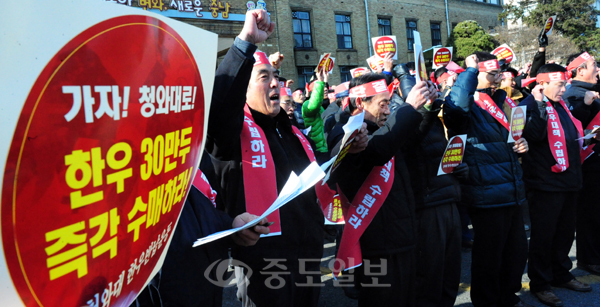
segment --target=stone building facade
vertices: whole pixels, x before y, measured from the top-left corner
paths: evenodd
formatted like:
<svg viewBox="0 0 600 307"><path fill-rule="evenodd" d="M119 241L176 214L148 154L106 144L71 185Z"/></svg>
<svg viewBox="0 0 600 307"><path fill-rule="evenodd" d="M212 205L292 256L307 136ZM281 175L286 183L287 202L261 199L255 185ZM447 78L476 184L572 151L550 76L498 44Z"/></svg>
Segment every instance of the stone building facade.
<svg viewBox="0 0 600 307"><path fill-rule="evenodd" d="M367 66L365 59L371 56L370 37L380 36L380 33L397 36L398 62L406 62L413 61L412 42L407 30L415 28L420 33L424 50L437 44L446 46L449 34L454 25L464 20L476 20L485 30L500 24L496 16L502 11L501 0L369 0L270 0L248 1L240 0L218 1L201 1L163 0L166 11L158 11L163 14L169 12L170 16L195 26L217 33L219 38L220 59L243 26L243 16L250 6L264 6L276 24L275 33L258 48L269 54L279 51L285 56L280 75L296 81L294 87L302 87L316 66L321 54L330 52L335 60L335 66L330 79L330 84L339 84L347 79L351 68ZM200 4L203 17L198 18L190 13L184 16L181 3L194 6ZM134 1L133 6L146 6L152 10L157 10L149 5L160 0L140 0Z"/></svg>

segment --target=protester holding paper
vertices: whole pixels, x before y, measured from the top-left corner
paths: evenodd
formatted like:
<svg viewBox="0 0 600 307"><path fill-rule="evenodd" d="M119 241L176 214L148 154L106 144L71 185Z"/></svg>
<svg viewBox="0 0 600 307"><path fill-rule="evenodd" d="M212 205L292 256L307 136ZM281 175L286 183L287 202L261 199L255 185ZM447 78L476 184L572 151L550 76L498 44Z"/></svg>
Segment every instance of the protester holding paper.
<svg viewBox="0 0 600 307"><path fill-rule="evenodd" d="M578 191L582 188L582 180L580 152L582 140L578 140L583 134L581 122L574 117L562 98L567 80L565 67L555 64L546 64L538 70L535 80L538 84L532 91L532 95L525 99L520 105L527 105L527 123L522 135L530 141L531 149L523 158L524 179L528 189L531 224L528 271L531 291L540 301L549 306L562 306L562 302L552 291L551 286L561 287L577 291L591 291L591 286L577 281L570 272L572 262L568 255L574 239L575 229L575 211ZM534 81L529 79L523 83Z"/></svg>
<svg viewBox="0 0 600 307"><path fill-rule="evenodd" d="M366 124L370 139L365 150L356 154L348 154L342 161L339 169L332 173L332 180L338 183L342 193L355 208L355 212L348 215L338 255L338 259L347 269L362 263L355 275L363 286L359 290L359 306L414 306L414 249L416 244L414 202L408 172L401 148L419 127L422 117L416 110L420 108L430 99L434 99L437 95L433 87L423 82L417 84L406 98L407 103L393 113L389 112L389 92L383 76L376 74L364 74L352 80L350 84L350 101L346 110L353 115L364 111ZM329 135L330 139L336 139L333 133L340 133L340 122ZM371 272L380 272L382 266L387 268L385 275ZM387 286L374 286L374 284L384 284Z"/></svg>
<svg viewBox="0 0 600 307"><path fill-rule="evenodd" d="M256 214L264 212L275 199L292 172L299 174L311 163L311 154L304 146L306 140L291 124L285 112L280 112L278 82L274 74L274 69L264 53L256 51L256 45L264 41L274 30L274 26L265 10L252 10L247 12L244 27L218 68L216 75L207 134L206 150L210 153L215 168L216 178L223 198L221 204L231 216L246 211ZM316 202L316 195L312 187L269 216L269 221L279 220L280 235L263 238L254 246L233 249L232 256L243 262L253 271L236 267L236 277L238 281L238 295L246 306L252 302L258 306L317 306L320 278L319 261L301 261L301 259L320 259L323 251L323 214ZM283 280L280 289L272 277ZM277 233L275 225L270 226L271 234ZM313 286L299 286L313 283ZM249 285L244 279L249 278Z"/></svg>
<svg viewBox="0 0 600 307"><path fill-rule="evenodd" d="M578 195L576 231L577 235L577 266L595 275L600 275L600 207L598 203L597 188L600 183L600 150L597 144L588 146L582 153L582 157L585 161L582 166L583 182L583 187ZM590 112L573 112L574 116L581 121L586 135L600 125L600 100L597 90L597 76L599 71L594 58L583 52L570 56L567 63L573 79L570 87L563 96L564 101L573 106L574 111L580 108Z"/></svg>
<svg viewBox="0 0 600 307"><path fill-rule="evenodd" d="M526 202L521 167L518 161L518 155L527 152L529 146L523 137L515 144L507 144L508 132L508 121L502 109L502 104L509 103L503 90L493 90L500 80L500 67L496 56L483 52L478 52L465 59L467 69L459 75L444 105L444 121L449 131L449 136L460 134L467 134L467 142L463 162L469 166L469 179L462 184L462 202L468 206L475 236L472 253L471 275L472 279L471 299L475 306L521 306L522 302L516 294L521 288L521 279L527 259L527 244L520 205Z"/></svg>
<svg viewBox="0 0 600 307"><path fill-rule="evenodd" d="M416 248L416 306L429 306L448 307L453 306L457 296L461 270L461 230L460 217L456 206L460 201L460 187L457 177L463 178L468 175L468 169L464 163L456 167L453 173L438 176L438 170L448 143L443 124L438 115L441 109L443 100L437 99L432 104L427 104L419 110L423 117L416 140L405 145L403 149L409 172L415 200L417 233Z"/></svg>

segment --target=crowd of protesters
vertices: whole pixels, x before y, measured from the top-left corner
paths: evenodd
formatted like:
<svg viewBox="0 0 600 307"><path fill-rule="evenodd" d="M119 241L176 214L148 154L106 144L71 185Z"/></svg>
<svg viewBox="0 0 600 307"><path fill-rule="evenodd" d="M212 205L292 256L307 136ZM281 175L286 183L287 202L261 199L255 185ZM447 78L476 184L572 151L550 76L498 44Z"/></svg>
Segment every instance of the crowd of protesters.
<svg viewBox="0 0 600 307"><path fill-rule="evenodd" d="M139 306L221 306L222 286L214 283L224 272L208 266L232 258L239 298L243 306L317 306L322 285L320 268L325 233L322 196L317 187L307 190L279 210L280 228L274 236L266 220L227 239L192 248L192 243L198 238L225 229L240 226L256 218L257 208L267 208L275 199L292 172L299 174L313 161L323 164L339 151L349 117L364 113L364 123L326 185L344 201L371 219L360 221L347 216L345 228L336 228L338 244L342 234L360 228L355 246L339 246L338 259L358 246L357 267L347 263L337 280L346 282L339 291L358 300L358 306L453 306L458 293L465 220L469 217L473 228L471 279L471 298L474 306L528 306L517 296L526 264L532 293L547 306L564 306L551 287L587 292L593 290L570 273L573 264L568 255L577 230L577 267L600 276L600 209L595 184L600 183L600 151L595 152L596 130L600 125L599 72L594 58L584 52L569 56L566 68L556 63L546 64L547 36L540 34L539 49L531 64L518 71L488 52L478 52L465 58L464 68L454 64L435 70L430 81L415 81L413 64L395 64L388 55L381 70L360 75L342 84L330 87L326 71L319 71L305 89L290 90L293 81L278 74L284 56L278 53L269 56L256 49L275 29L265 10L248 11L244 27L216 71L200 184L195 183L187 199L162 269L133 304ZM452 173L438 176L438 168L451 136L467 135L462 162ZM526 106L526 122L521 139L508 143L510 113L516 106ZM528 247L522 205L529 204L531 235Z"/></svg>

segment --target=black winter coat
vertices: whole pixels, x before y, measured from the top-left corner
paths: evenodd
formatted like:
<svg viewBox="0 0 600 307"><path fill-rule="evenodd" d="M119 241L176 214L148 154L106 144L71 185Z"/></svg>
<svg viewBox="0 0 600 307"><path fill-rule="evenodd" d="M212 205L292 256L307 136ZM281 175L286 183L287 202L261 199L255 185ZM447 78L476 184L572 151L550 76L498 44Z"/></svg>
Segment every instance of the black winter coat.
<svg viewBox="0 0 600 307"><path fill-rule="evenodd" d="M462 197L462 203L475 207L482 208L502 207L523 204L526 200L521 167L518 161L518 156L512 149L513 144L508 144L508 130L486 111L475 104L473 95L476 90L478 70L473 68L467 68L467 70L459 75L455 84L446 99L444 107L444 122L449 130L449 137L461 134L467 134L466 150L462 161L469 166L469 181L461 185ZM497 90L492 97L498 107L502 109L506 95L505 91Z"/></svg>
<svg viewBox="0 0 600 307"><path fill-rule="evenodd" d="M217 70L215 80L207 134L206 150L211 156L218 184L218 191L222 197L218 205L231 215L235 216L246 211L240 135L243 127L244 113L243 109L246 102L246 93L254 63L253 53L257 46L251 45L244 52L239 48L249 44L237 39ZM239 247L233 255L252 267L252 262L264 258L321 258L323 248L323 227L324 219L322 211L316 200L316 196L313 187L291 201L279 210L282 223L282 235L260 239L254 247ZM290 122L284 111L273 118L251 110L255 123L263 129L271 151L275 169L278 193L287 181L292 171L299 175L310 163L301 143L293 132Z"/></svg>
<svg viewBox="0 0 600 307"><path fill-rule="evenodd" d="M581 121L584 129L588 126L593 119L600 111L600 100L594 100L590 106L585 105L584 100L585 93L588 91L597 91L597 84L595 84L574 80L571 82L571 86L563 95L563 99L565 102L573 107L572 115ZM582 166L582 172L600 172L600 145L595 145L593 154L585 160Z"/></svg>
<svg viewBox="0 0 600 307"><path fill-rule="evenodd" d="M460 184L453 174L437 175L439 166L446 148L448 142L446 138L444 127L441 121L437 115L440 110L441 101L437 100L432 107L432 111L427 111L423 109L423 118L420 131L421 135L417 142L406 147L405 151L409 170L411 181L416 203L416 210L420 210L453 203L458 203L461 197Z"/></svg>
<svg viewBox="0 0 600 307"><path fill-rule="evenodd" d="M575 126L567 113L559 103L552 103L560 119L565 136L569 165L566 171L561 173L555 173L550 169L557 163L550 150L547 132L547 118L546 103L536 101L532 94L518 105L527 105L527 122L523 132L523 136L528 142L530 148L528 153L523 156L524 181L529 189L558 192L578 191L582 186L582 180L580 150L579 142L576 139L580 137Z"/></svg>
<svg viewBox="0 0 600 307"><path fill-rule="evenodd" d="M409 105L405 104L399 108L389 116L384 126L380 128L372 122L367 122L370 138L367 148L358 154L348 154L342 161L341 165L332 175L331 180L337 183L348 200L352 202L358 190L374 167L386 164L391 158L395 157L394 179L391 190L380 209L361 237L360 242L363 257L378 257L407 251L414 248L416 232L415 225L415 204L408 171L404 155L400 149L408 140L416 136L422 116ZM339 122L330 134L329 138L334 140L341 139L343 122Z"/></svg>

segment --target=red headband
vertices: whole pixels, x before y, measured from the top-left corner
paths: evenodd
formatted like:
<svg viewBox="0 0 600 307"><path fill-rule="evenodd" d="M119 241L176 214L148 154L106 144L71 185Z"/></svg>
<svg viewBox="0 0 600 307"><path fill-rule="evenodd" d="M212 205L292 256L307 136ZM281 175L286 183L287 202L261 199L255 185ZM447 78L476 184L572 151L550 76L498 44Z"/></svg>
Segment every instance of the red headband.
<svg viewBox="0 0 600 307"><path fill-rule="evenodd" d="M253 66L261 65L262 64L266 64L271 65L270 61L269 61L267 56L266 53L265 53L261 51L256 51L254 54L254 56L255 62Z"/></svg>
<svg viewBox="0 0 600 307"><path fill-rule="evenodd" d="M465 71L465 69L464 69L454 62L452 61L450 61L445 67L448 71L452 71L458 74L459 74Z"/></svg>
<svg viewBox="0 0 600 307"><path fill-rule="evenodd" d="M567 74L563 72L553 72L549 73L542 73L538 74L535 78L522 79L522 87L524 87L535 81L537 83L541 82L560 81L564 81L568 80Z"/></svg>
<svg viewBox="0 0 600 307"><path fill-rule="evenodd" d="M585 62L590 59L594 59L593 58L589 53L585 52L580 55L568 65L566 69L569 71L573 70L577 68Z"/></svg>
<svg viewBox="0 0 600 307"><path fill-rule="evenodd" d="M374 96L378 94L385 93L389 93L387 85L384 78L381 80L373 81L369 83L363 84L349 89L349 98L365 98Z"/></svg>
<svg viewBox="0 0 600 307"><path fill-rule="evenodd" d="M310 83L306 83L306 86L305 87L306 93L310 93L313 89L314 87L314 83L316 81L314 81Z"/></svg>
<svg viewBox="0 0 600 307"><path fill-rule="evenodd" d="M342 83L339 85L335 87L334 94L338 94L342 92L347 91L349 87L349 81Z"/></svg>
<svg viewBox="0 0 600 307"><path fill-rule="evenodd" d="M507 71L502 73L503 79L506 78L514 78L514 76L512 72Z"/></svg>
<svg viewBox="0 0 600 307"><path fill-rule="evenodd" d="M292 94L291 89L286 87L281 87L280 90L280 97L286 96L290 96L291 98Z"/></svg>
<svg viewBox="0 0 600 307"><path fill-rule="evenodd" d="M479 62L478 64L479 68L479 71L485 72L493 70L497 70L500 69L499 63L497 59L491 59L493 60L488 60L483 62Z"/></svg>
<svg viewBox="0 0 600 307"><path fill-rule="evenodd" d="M450 77L456 74L454 71L450 71L443 73L436 81L436 83L439 85L443 82L445 81Z"/></svg>

